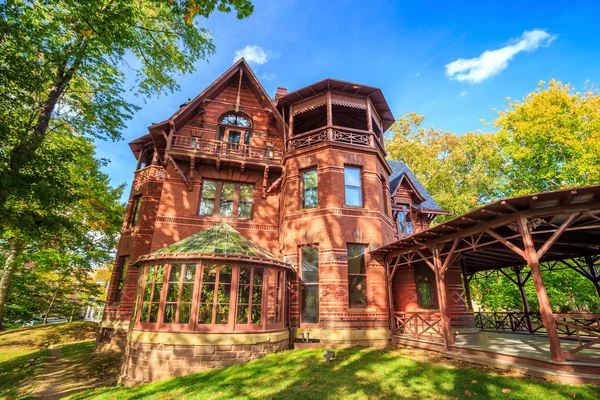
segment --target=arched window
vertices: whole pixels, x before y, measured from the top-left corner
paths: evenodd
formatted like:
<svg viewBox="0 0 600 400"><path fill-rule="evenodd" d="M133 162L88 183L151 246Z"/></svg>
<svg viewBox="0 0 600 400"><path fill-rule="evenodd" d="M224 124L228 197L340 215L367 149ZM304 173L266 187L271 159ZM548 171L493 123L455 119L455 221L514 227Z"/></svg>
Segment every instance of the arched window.
<svg viewBox="0 0 600 400"><path fill-rule="evenodd" d="M226 149L233 150L238 150L243 138L243 144L250 144L251 128L251 119L244 114L229 112L219 118L219 123L218 140L230 143L229 144Z"/></svg>
<svg viewBox="0 0 600 400"><path fill-rule="evenodd" d="M246 128L251 128L252 126L251 119L245 115L238 113L230 112L223 114L219 120L219 124L224 125L236 126Z"/></svg>

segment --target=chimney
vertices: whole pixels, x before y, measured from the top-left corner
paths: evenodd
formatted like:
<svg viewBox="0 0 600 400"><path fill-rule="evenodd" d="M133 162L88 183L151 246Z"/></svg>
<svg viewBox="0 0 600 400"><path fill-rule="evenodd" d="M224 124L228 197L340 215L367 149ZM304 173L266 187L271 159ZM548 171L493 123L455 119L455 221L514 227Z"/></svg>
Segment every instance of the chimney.
<svg viewBox="0 0 600 400"><path fill-rule="evenodd" d="M278 87L275 96L275 100L277 100L282 97L284 97L287 93L288 95L288 91L286 88Z"/></svg>

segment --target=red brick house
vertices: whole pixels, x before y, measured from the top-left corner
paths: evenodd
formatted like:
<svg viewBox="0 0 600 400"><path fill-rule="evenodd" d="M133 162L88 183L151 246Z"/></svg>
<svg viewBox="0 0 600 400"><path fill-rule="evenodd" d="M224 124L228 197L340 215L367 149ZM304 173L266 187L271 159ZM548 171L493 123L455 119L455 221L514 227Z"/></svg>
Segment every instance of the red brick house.
<svg viewBox="0 0 600 400"><path fill-rule="evenodd" d="M391 309L436 309L437 303L435 281L426 270L405 269L389 282L384 256L371 256L372 251L407 235L425 230L436 215L444 213L403 162L386 160L383 134L395 120L379 88L327 79L290 93L280 87L271 99L243 58L189 103L183 104L168 120L150 125L148 133L129 144L138 161L99 337L99 346L115 345L125 349L124 383L134 384L224 366L258 357L265 353L304 345L328 348L353 345L384 346L391 340ZM451 311L466 312L458 266L452 266L447 276L447 297L457 299Z"/></svg>

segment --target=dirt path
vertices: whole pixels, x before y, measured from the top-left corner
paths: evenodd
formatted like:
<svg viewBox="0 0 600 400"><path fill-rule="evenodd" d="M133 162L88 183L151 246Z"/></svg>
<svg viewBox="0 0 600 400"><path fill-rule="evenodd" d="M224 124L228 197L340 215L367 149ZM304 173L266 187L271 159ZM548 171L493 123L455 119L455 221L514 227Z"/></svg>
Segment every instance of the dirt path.
<svg viewBox="0 0 600 400"><path fill-rule="evenodd" d="M36 398L45 399L60 399L89 387L88 383L80 377L77 369L77 365L70 360L63 358L61 348L50 349L50 357L44 362L42 372L34 378L32 384L33 390L30 394Z"/></svg>

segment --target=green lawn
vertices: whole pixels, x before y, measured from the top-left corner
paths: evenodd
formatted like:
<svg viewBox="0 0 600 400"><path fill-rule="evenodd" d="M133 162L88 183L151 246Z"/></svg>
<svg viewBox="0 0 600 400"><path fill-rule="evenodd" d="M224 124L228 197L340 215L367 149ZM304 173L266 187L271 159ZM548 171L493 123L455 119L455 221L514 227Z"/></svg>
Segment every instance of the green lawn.
<svg viewBox="0 0 600 400"><path fill-rule="evenodd" d="M211 399L391 399L399 398L458 399L480 398L513 399L600 399L600 387L585 385L569 386L498 372L443 358L439 354L411 348L392 350L357 348L336 351L336 361L325 363L320 350L291 351L275 354L244 364L137 387L127 388L115 385L120 366L120 354L94 353L94 342L89 339L95 331L95 324L70 323L50 326L29 328L0 333L0 399L26 398L39 393L44 372L56 367L57 354L61 370L50 387L67 388L59 394L72 399L154 399L158 400ZM35 356L39 359L35 366L29 366L28 361ZM75 338L89 341L75 344Z"/></svg>
<svg viewBox="0 0 600 400"><path fill-rule="evenodd" d="M409 349L387 350L353 348L336 352L337 361L324 363L321 350L291 351L271 355L249 363L133 388L117 387L85 392L75 395L74 399L254 399L386 399L403 398L452 399L461 398L536 399L568 398L591 399L600 398L600 388L593 386L570 386L492 373L473 368L465 368L464 364L447 360L428 352Z"/></svg>

